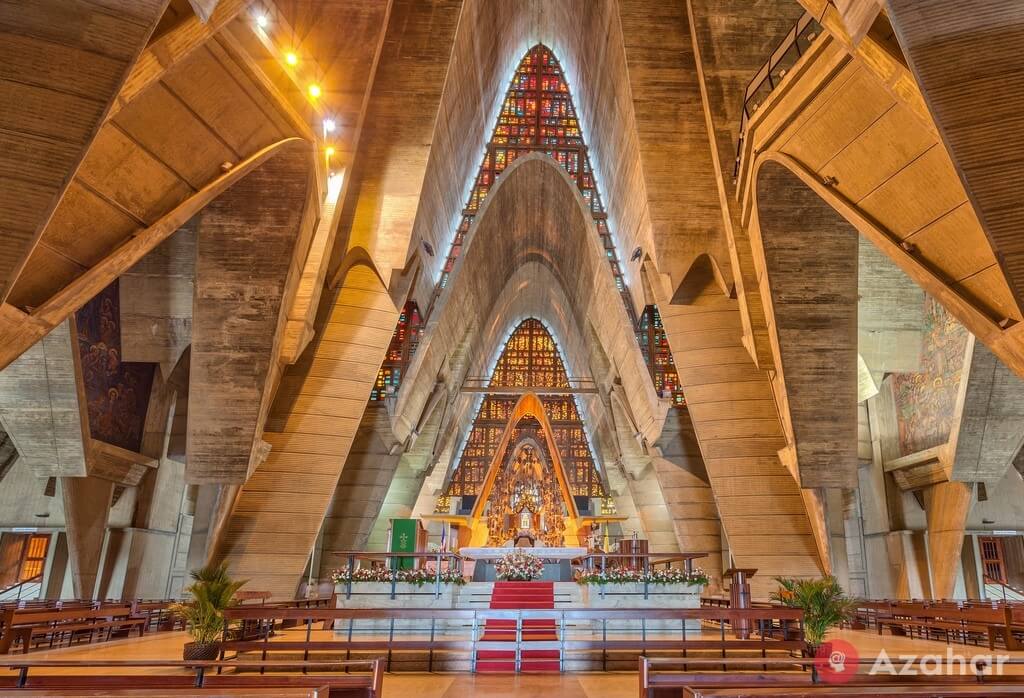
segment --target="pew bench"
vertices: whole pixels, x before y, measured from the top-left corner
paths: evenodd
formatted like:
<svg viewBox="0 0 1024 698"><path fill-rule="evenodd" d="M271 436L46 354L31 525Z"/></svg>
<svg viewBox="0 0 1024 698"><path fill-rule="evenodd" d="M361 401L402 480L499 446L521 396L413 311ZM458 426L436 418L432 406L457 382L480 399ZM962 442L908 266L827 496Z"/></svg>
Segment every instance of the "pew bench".
<svg viewBox="0 0 1024 698"><path fill-rule="evenodd" d="M759 698L763 696L771 696L779 698L826 698L833 696L854 696L859 697L868 694L873 698L901 698L905 697L928 698L940 698L969 697L980 698L997 695L1020 695L1021 687L1011 685L945 684L936 682L931 685L875 685L870 687L854 685L850 686L813 686L790 687L774 686L770 688L759 687L745 688L685 688L680 695L686 698Z"/></svg>
<svg viewBox="0 0 1024 698"><path fill-rule="evenodd" d="M221 688L211 689L191 687L186 688L132 689L103 688L99 689L80 688L50 689L22 689L17 692L17 696L27 698L39 697L56 698L152 698L329 698L330 686L324 685L313 688L296 687L256 688Z"/></svg>
<svg viewBox="0 0 1024 698"><path fill-rule="evenodd" d="M183 690L182 695L211 696L231 695L230 691L238 691L237 695L258 695L252 691L265 689L271 691L266 695L280 695L293 690L318 691L319 698L381 698L383 682L383 663L382 659L320 662L287 661L279 662L244 662L152 660L31 660L0 659L0 670L5 667L14 671L0 672L0 694L7 696L33 695L29 691L47 691L41 695L63 696L75 694L68 691L97 691L101 695L116 695L115 691L132 689L142 691L144 695L153 696L156 691ZM93 673L98 670L139 669L167 669L169 673ZM82 674L44 674L38 670L55 669L63 670L82 669ZM353 668L368 669L368 673L339 673ZM269 672L320 672L316 673L264 673ZM214 673L227 669L230 673Z"/></svg>
<svg viewBox="0 0 1024 698"><path fill-rule="evenodd" d="M50 647L61 642L66 636L70 645L77 636L88 634L91 642L97 633L102 638L105 632L108 639L115 633L125 632L129 633L136 628L141 638L148 621L144 618L133 616L129 606L91 608L12 610L4 611L0 639L0 655L8 653L19 642L23 653L27 653L34 642L48 638Z"/></svg>

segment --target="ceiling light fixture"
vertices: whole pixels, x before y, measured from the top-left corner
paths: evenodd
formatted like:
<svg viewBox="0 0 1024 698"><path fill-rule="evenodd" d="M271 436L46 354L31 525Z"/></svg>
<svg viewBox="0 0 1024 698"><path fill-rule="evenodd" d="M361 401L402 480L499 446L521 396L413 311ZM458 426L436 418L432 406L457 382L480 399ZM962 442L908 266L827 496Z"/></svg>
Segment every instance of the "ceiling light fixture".
<svg viewBox="0 0 1024 698"><path fill-rule="evenodd" d="M264 14L259 14L256 18L256 22L259 27L265 29L269 25L269 21L268 17Z"/></svg>
<svg viewBox="0 0 1024 698"><path fill-rule="evenodd" d="M326 133L331 133L335 131L336 127L336 122L332 119L325 119L323 122L323 128Z"/></svg>
<svg viewBox="0 0 1024 698"><path fill-rule="evenodd" d="M639 260L642 256L642 251L641 247L637 247L633 252L630 260L634 262Z"/></svg>
<svg viewBox="0 0 1024 698"><path fill-rule="evenodd" d="M335 153L335 149L333 146L329 146L325 149L325 153L328 158L332 157Z"/></svg>
<svg viewBox="0 0 1024 698"><path fill-rule="evenodd" d="M287 52L285 55L285 61L288 65L292 66L296 66L298 62L298 56L293 52Z"/></svg>
<svg viewBox="0 0 1024 698"><path fill-rule="evenodd" d="M316 83L309 85L308 90L308 94L313 98L319 98L322 93L321 87Z"/></svg>

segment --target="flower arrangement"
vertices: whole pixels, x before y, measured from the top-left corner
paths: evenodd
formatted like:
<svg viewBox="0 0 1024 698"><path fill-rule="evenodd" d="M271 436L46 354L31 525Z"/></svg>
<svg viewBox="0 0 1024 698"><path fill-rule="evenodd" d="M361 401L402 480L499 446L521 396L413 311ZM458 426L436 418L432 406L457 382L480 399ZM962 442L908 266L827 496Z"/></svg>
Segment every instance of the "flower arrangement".
<svg viewBox="0 0 1024 698"><path fill-rule="evenodd" d="M541 577L544 569L542 560L534 555L519 550L515 550L497 560L495 567L497 579L504 581L531 581Z"/></svg>
<svg viewBox="0 0 1024 698"><path fill-rule="evenodd" d="M332 574L332 580L334 584L360 583L369 582L391 583L392 579L399 583L407 583L419 587L427 585L432 585L439 576L441 584L453 584L458 586L465 585L466 581L459 570L442 570L438 576L432 568L426 568L407 570L394 570L384 567L374 567L370 568L359 568L353 571L350 577L348 570L335 570Z"/></svg>
<svg viewBox="0 0 1024 698"><path fill-rule="evenodd" d="M683 584L698 585L707 585L709 581L708 577L703 571L696 569L692 572L688 572L684 569L676 568L651 569L646 571L615 567L603 571L595 570L591 571L579 570L575 576L576 582L581 585L595 585L602 586L608 584L645 583L656 585Z"/></svg>

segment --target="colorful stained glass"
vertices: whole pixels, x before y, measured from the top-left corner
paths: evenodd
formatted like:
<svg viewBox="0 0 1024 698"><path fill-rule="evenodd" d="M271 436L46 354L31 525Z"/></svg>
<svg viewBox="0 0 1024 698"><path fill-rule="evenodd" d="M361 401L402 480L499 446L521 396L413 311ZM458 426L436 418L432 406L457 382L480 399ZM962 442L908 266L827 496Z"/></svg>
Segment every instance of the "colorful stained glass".
<svg viewBox="0 0 1024 698"><path fill-rule="evenodd" d="M684 405L672 356L658 319L658 330L653 330L649 318L647 327L641 326L645 318L635 318L631 297L625 281L578 119L564 75L554 54L546 46L538 45L529 50L519 65L511 82L494 130L442 272L439 288L447 286L455 261L460 255L472 222L495 180L520 155L531 152L544 152L557 161L576 182L591 212L617 288L623 299L628 315L634 322L636 333L659 395L671 396L676 406ZM659 339L644 341L641 337L659 333ZM663 349L652 350L651 341L660 342Z"/></svg>
<svg viewBox="0 0 1024 698"><path fill-rule="evenodd" d="M659 397L670 398L674 407L682 407L686 404L659 311L655 305L647 305L637 323L636 336Z"/></svg>
<svg viewBox="0 0 1024 698"><path fill-rule="evenodd" d="M382 402L385 398L397 396L404 376L419 344L422 322L417 303L410 301L404 305L376 381L372 389L369 402Z"/></svg>
<svg viewBox="0 0 1024 698"><path fill-rule="evenodd" d="M534 318L521 323L508 339L488 384L492 388L524 387L569 387L569 381L556 343L542 323ZM571 394L540 396L552 431L551 438L557 447L573 496L605 497L605 488L597 471L575 399ZM449 496L478 495L488 469L518 398L515 394L488 394L483 401L461 455L461 459L445 492ZM528 437L534 438L546 452L546 442L537 419L522 419L516 426L510 443L515 444Z"/></svg>

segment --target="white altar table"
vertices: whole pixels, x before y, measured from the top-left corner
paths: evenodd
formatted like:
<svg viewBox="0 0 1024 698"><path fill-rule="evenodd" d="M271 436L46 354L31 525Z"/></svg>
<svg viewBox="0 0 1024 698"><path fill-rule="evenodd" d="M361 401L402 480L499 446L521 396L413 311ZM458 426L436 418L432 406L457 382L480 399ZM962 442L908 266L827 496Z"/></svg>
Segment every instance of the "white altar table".
<svg viewBox="0 0 1024 698"><path fill-rule="evenodd" d="M496 571L493 563L509 553L517 550L526 552L542 560L544 564L544 571L540 580L549 581L572 581L574 575L570 564L573 559L581 558L589 553L584 547L543 547L523 548L501 547L464 547L458 551L461 556L473 561L472 580L478 582L492 582L496 580Z"/></svg>
<svg viewBox="0 0 1024 698"><path fill-rule="evenodd" d="M518 550L525 552L544 560L571 560L583 557L588 554L588 549L581 547L541 547L523 548L501 547L463 547L458 552L462 557L477 560L493 561L499 559L509 553Z"/></svg>

